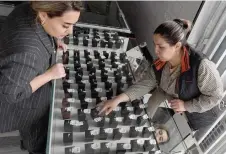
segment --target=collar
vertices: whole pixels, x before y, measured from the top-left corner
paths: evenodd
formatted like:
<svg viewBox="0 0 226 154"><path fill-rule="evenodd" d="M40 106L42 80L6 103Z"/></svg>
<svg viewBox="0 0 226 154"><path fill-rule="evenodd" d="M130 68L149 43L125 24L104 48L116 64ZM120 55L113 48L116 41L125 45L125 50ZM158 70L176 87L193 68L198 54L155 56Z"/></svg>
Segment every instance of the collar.
<svg viewBox="0 0 226 154"><path fill-rule="evenodd" d="M189 56L188 51L186 47L183 47L183 56L181 58L181 73L183 73L189 70L190 69ZM162 61L159 59L158 59L154 61L154 64L157 70L159 70L163 68L163 67L166 63L167 62Z"/></svg>

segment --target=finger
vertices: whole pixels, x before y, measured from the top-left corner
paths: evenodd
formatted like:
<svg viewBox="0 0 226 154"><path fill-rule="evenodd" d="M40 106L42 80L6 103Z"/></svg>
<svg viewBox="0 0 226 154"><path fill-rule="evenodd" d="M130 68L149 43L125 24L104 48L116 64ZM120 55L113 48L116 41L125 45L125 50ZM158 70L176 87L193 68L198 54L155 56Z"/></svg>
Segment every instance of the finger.
<svg viewBox="0 0 226 154"><path fill-rule="evenodd" d="M171 100L170 99L170 103L176 103L178 101L175 99Z"/></svg>
<svg viewBox="0 0 226 154"><path fill-rule="evenodd" d="M112 108L108 108L105 114L106 115L108 115L112 110Z"/></svg>
<svg viewBox="0 0 226 154"><path fill-rule="evenodd" d="M98 115L100 115L108 109L108 106L104 106L101 110Z"/></svg>

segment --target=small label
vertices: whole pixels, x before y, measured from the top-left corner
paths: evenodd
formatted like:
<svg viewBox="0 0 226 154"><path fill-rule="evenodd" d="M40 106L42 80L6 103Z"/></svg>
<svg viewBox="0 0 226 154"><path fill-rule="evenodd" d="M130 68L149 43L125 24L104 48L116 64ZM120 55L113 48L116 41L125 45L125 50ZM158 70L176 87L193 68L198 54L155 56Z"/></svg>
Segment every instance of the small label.
<svg viewBox="0 0 226 154"><path fill-rule="evenodd" d="M94 89L98 92L102 92L103 91L102 88L96 88Z"/></svg>
<svg viewBox="0 0 226 154"><path fill-rule="evenodd" d="M135 130L139 132L142 132L143 127L135 127Z"/></svg>
<svg viewBox="0 0 226 154"><path fill-rule="evenodd" d="M100 149L100 144L96 143L95 143L91 145L91 148L94 149Z"/></svg>
<svg viewBox="0 0 226 154"><path fill-rule="evenodd" d="M142 110L143 108L144 110L145 106L144 104L140 104L139 106Z"/></svg>
<svg viewBox="0 0 226 154"><path fill-rule="evenodd" d="M96 118L94 120L95 122L99 122L103 119L100 117Z"/></svg>
<svg viewBox="0 0 226 154"><path fill-rule="evenodd" d="M65 107L66 111L72 111L73 109L73 107L66 107L66 109Z"/></svg>
<svg viewBox="0 0 226 154"><path fill-rule="evenodd" d="M71 103L74 103L75 102L75 98L68 98L67 101Z"/></svg>
<svg viewBox="0 0 226 154"><path fill-rule="evenodd" d="M148 130L153 132L154 130L155 132L155 128L153 127L149 127Z"/></svg>
<svg viewBox="0 0 226 154"><path fill-rule="evenodd" d="M122 128L121 129L120 127L119 132L123 134L127 132L126 129Z"/></svg>
<svg viewBox="0 0 226 154"><path fill-rule="evenodd" d="M106 71L111 71L111 69L109 68L105 68Z"/></svg>
<svg viewBox="0 0 226 154"><path fill-rule="evenodd" d="M125 75L124 77L123 75L122 80L125 81L126 79Z"/></svg>
<svg viewBox="0 0 226 154"><path fill-rule="evenodd" d="M106 57L105 56L101 56L101 59L105 59Z"/></svg>
<svg viewBox="0 0 226 154"><path fill-rule="evenodd" d="M76 126L81 126L85 124L81 121L79 121Z"/></svg>
<svg viewBox="0 0 226 154"><path fill-rule="evenodd" d="M108 122L110 121L110 118L105 118L105 121Z"/></svg>
<svg viewBox="0 0 226 154"><path fill-rule="evenodd" d="M85 101L91 103L92 103L92 99L90 98L85 98Z"/></svg>
<svg viewBox="0 0 226 154"><path fill-rule="evenodd" d="M132 114L128 117L131 119L136 119L136 116L133 114Z"/></svg>
<svg viewBox="0 0 226 154"><path fill-rule="evenodd" d="M125 149L131 149L131 144L124 144L123 147Z"/></svg>
<svg viewBox="0 0 226 154"><path fill-rule="evenodd" d="M80 153L81 152L80 147L76 147L72 148L72 153Z"/></svg>
<svg viewBox="0 0 226 154"><path fill-rule="evenodd" d="M91 113L91 110L89 109L84 109L84 113L89 114Z"/></svg>
<svg viewBox="0 0 226 154"><path fill-rule="evenodd" d="M81 82L85 84L90 82L87 80L82 80Z"/></svg>
<svg viewBox="0 0 226 154"><path fill-rule="evenodd" d="M115 62L115 64L119 65L121 63L119 62Z"/></svg>
<svg viewBox="0 0 226 154"><path fill-rule="evenodd" d="M117 106L113 111L120 111L121 109L122 108Z"/></svg>
<svg viewBox="0 0 226 154"><path fill-rule="evenodd" d="M93 130L89 133L91 133L91 135L98 135L99 134L99 130Z"/></svg>
<svg viewBox="0 0 226 154"><path fill-rule="evenodd" d="M68 83L74 83L74 80L73 79L69 79L65 81Z"/></svg>
<svg viewBox="0 0 226 154"><path fill-rule="evenodd" d="M77 91L74 89L68 89L67 91L70 93L75 93Z"/></svg>
<svg viewBox="0 0 226 154"><path fill-rule="evenodd" d="M75 120L71 120L70 123L70 125L74 125L78 124L79 121Z"/></svg>
<svg viewBox="0 0 226 154"><path fill-rule="evenodd" d="M149 140L149 143L153 145L157 144L155 143L157 142L153 139Z"/></svg>
<svg viewBox="0 0 226 154"><path fill-rule="evenodd" d="M144 140L142 139L138 139L137 142L137 144L142 145L144 144Z"/></svg>
<svg viewBox="0 0 226 154"><path fill-rule="evenodd" d="M146 113L144 116L143 114L143 119L148 119L148 115Z"/></svg>
<svg viewBox="0 0 226 154"><path fill-rule="evenodd" d="M161 154L161 151L159 150L154 153L156 154Z"/></svg>
<svg viewBox="0 0 226 154"><path fill-rule="evenodd" d="M113 143L107 143L105 144L107 148L109 148L113 147Z"/></svg>
<svg viewBox="0 0 226 154"><path fill-rule="evenodd" d="M128 112L129 111L133 111L134 108L132 107L127 107Z"/></svg>
<svg viewBox="0 0 226 154"><path fill-rule="evenodd" d="M114 80L112 79L106 81L109 81L107 82L114 83Z"/></svg>
<svg viewBox="0 0 226 154"><path fill-rule="evenodd" d="M111 128L106 128L104 131L109 134L113 133L113 129Z"/></svg>
<svg viewBox="0 0 226 154"><path fill-rule="evenodd" d="M107 97L101 97L101 99L100 97L101 101L106 101L107 99Z"/></svg>
<svg viewBox="0 0 226 154"><path fill-rule="evenodd" d="M117 117L114 119L118 122L122 122L123 118L124 117Z"/></svg>

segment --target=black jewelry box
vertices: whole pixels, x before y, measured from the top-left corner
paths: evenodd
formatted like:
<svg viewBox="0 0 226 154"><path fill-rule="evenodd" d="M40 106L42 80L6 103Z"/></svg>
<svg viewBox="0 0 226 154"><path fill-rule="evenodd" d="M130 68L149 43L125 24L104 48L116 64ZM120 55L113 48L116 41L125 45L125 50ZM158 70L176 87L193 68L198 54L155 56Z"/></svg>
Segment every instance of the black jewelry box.
<svg viewBox="0 0 226 154"><path fill-rule="evenodd" d="M71 132L69 133L63 133L63 141L64 145L72 145L73 141L73 133Z"/></svg>

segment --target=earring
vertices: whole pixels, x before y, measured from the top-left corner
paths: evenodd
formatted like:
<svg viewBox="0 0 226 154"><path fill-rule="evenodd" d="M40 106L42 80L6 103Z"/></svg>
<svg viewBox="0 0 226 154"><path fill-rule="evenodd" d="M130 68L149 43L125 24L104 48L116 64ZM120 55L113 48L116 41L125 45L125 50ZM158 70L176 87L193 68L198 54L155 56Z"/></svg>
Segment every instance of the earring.
<svg viewBox="0 0 226 154"><path fill-rule="evenodd" d="M46 23L45 22L44 20L41 20L41 24L42 26Z"/></svg>

